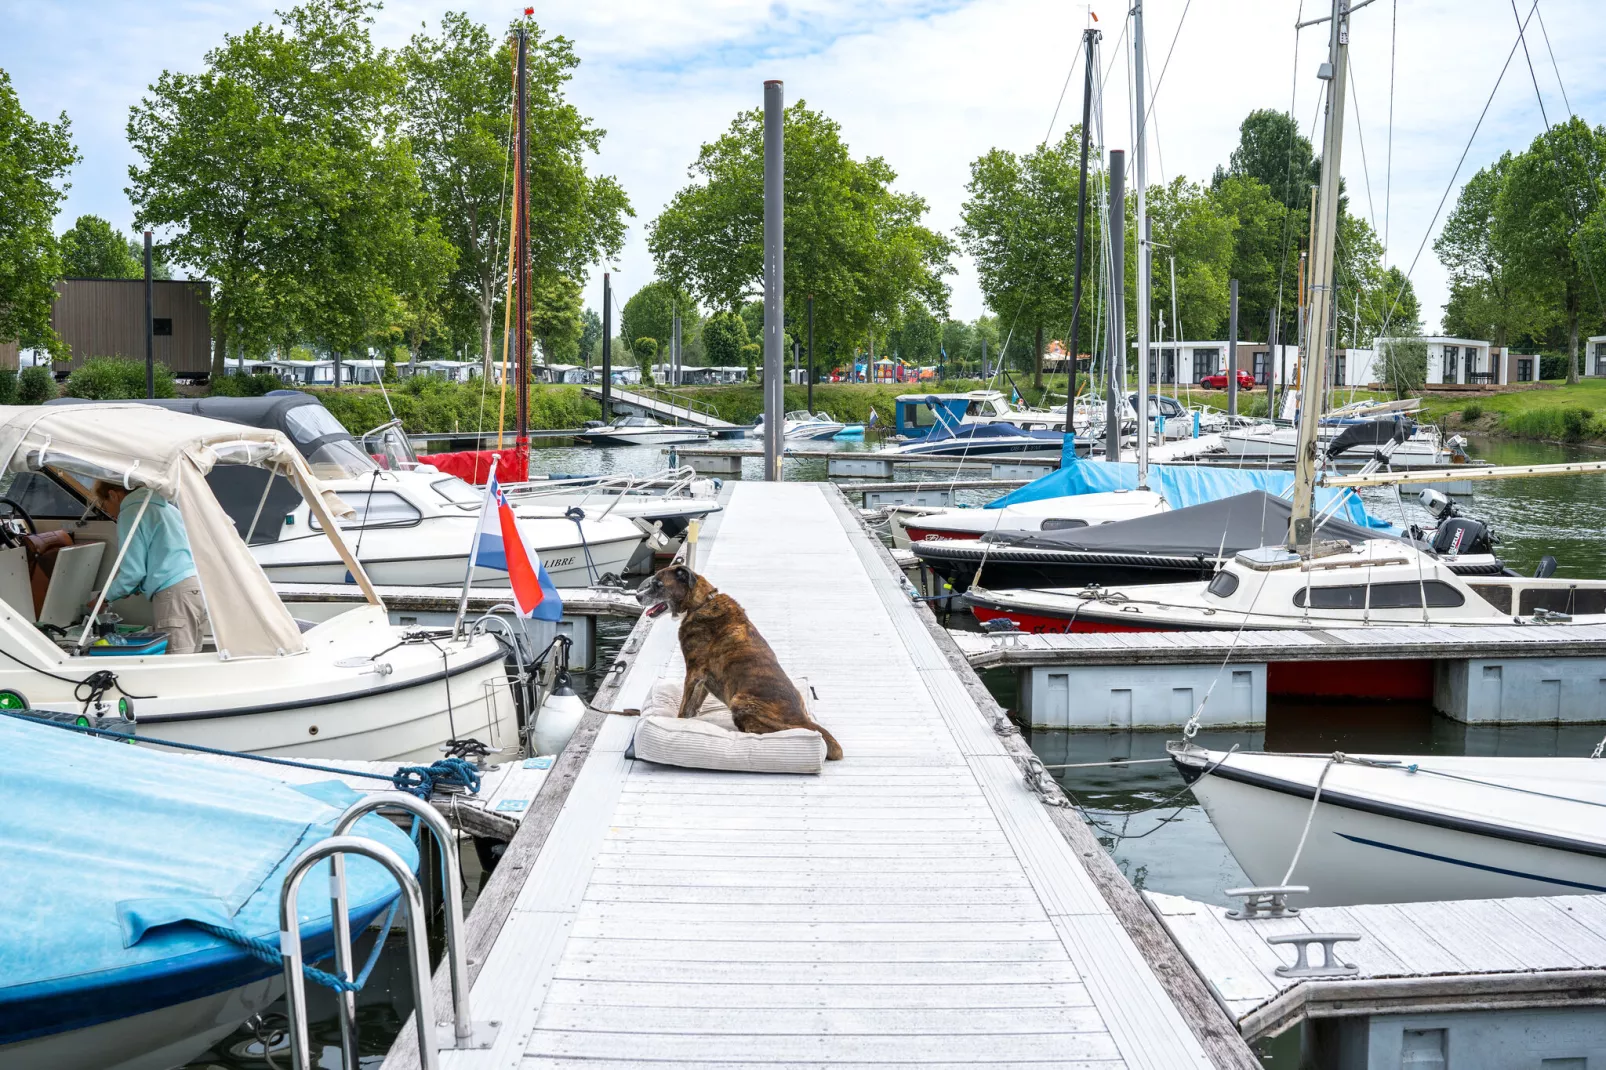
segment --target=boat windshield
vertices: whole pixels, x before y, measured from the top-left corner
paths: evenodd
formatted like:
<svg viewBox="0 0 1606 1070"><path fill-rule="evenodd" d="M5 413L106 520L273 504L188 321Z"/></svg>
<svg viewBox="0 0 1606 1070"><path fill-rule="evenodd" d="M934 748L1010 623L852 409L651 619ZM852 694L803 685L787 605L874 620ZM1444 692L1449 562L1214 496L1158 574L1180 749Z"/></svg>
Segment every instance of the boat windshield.
<svg viewBox="0 0 1606 1070"><path fill-rule="evenodd" d="M378 467L374 459L360 449L342 425L321 405L306 404L284 410L285 426L305 455L314 475L323 480L353 479L369 474Z"/></svg>
<svg viewBox="0 0 1606 1070"><path fill-rule="evenodd" d="M432 489L447 501L456 505L477 506L483 503L485 493L455 475L431 482Z"/></svg>

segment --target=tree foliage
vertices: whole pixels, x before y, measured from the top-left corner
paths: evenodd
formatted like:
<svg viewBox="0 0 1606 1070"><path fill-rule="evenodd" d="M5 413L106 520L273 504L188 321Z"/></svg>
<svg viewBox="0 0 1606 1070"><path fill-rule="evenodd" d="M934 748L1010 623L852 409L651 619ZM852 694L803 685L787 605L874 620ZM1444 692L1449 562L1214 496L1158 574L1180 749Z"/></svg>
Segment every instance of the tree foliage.
<svg viewBox="0 0 1606 1070"><path fill-rule="evenodd" d="M420 200L417 167L397 128L400 76L389 56L373 48L368 31L374 5L366 0L310 0L281 14L282 25L259 24L209 52L201 74L165 72L131 111L127 135L141 162L131 167L129 193L139 224L165 228L164 252L213 280L214 372L219 372L230 342L255 349L308 336L337 351L354 348L401 319L397 292L405 288L406 264L441 256L435 228L415 225L414 210Z"/></svg>
<svg viewBox="0 0 1606 1070"><path fill-rule="evenodd" d="M421 209L438 224L457 255L444 295L449 305L472 311L482 352L492 353L499 303L506 288L510 226L513 50L507 38L495 42L486 28L457 12L442 18L439 35L416 34L400 54L402 127L416 156L424 196ZM633 214L623 190L612 177L588 175L584 159L599 150L603 134L565 98L565 88L579 62L569 41L561 36L546 36L533 21L514 22L528 31L526 74L530 258L536 288L555 285L557 277L583 281L598 258L616 255L623 242L625 217Z"/></svg>
<svg viewBox="0 0 1606 1070"><path fill-rule="evenodd" d="M747 327L740 315L730 312L719 312L710 316L704 323L702 332L703 342L709 366L718 367L734 367L743 364L745 347L749 344Z"/></svg>
<svg viewBox="0 0 1606 1070"><path fill-rule="evenodd" d="M1292 115L1272 109L1257 109L1249 114L1241 124L1239 144L1231 151L1228 168L1217 168L1212 183L1217 187L1230 176L1251 177L1266 186L1275 200L1290 209L1308 208L1310 187L1319 183L1320 163L1309 140L1299 130Z"/></svg>
<svg viewBox="0 0 1606 1070"><path fill-rule="evenodd" d="M841 137L840 125L799 100L784 111L786 316L792 324L801 323L807 296L814 295L816 346L846 354L876 331L882 334L899 311L915 300L938 312L946 309L952 242L922 224L927 202L918 196L893 190L896 174L879 156L855 160ZM660 277L687 288L703 305L731 311L763 290L763 113L756 109L740 113L720 139L704 145L688 171L695 182L679 191L650 227L648 241Z"/></svg>
<svg viewBox="0 0 1606 1070"><path fill-rule="evenodd" d="M1022 336L1038 328L1068 331L1075 259L1080 127L1073 127L1057 144L1040 146L1024 156L1002 149L993 149L971 163L958 233L962 246L975 262L980 286L989 307ZM1092 252L1097 246L1097 210L1090 207L1087 259L1084 264L1084 295L1093 294L1097 276ZM1083 314L1082 324L1090 345L1093 338L1093 315ZM1091 301L1084 296L1085 308L1091 308Z"/></svg>
<svg viewBox="0 0 1606 1070"><path fill-rule="evenodd" d="M50 326L50 311L54 296L53 282L62 275L60 252L51 227L68 185L64 176L80 158L72 143L68 118L63 113L54 124L32 118L23 108L5 71L0 70L0 342L15 341L25 348L42 347L57 353L62 345Z"/></svg>
<svg viewBox="0 0 1606 1070"><path fill-rule="evenodd" d="M566 275L551 275L532 288L530 303L530 333L540 345L543 357L547 363L572 363L578 358L584 327L582 316L581 288L578 282Z"/></svg>
<svg viewBox="0 0 1606 1070"><path fill-rule="evenodd" d="M78 217L73 226L61 235L60 240L63 274L69 277L120 279L143 278L142 254L136 255L128 238L98 216L86 214Z"/></svg>
<svg viewBox="0 0 1606 1070"><path fill-rule="evenodd" d="M1169 325L1165 335L1199 339L1223 337L1228 315L1228 292L1234 255L1234 233L1240 227L1236 218L1225 213L1206 189L1179 176L1165 186L1150 187L1146 205L1154 242L1166 248L1156 248L1153 255L1150 302L1157 322L1161 313ZM1127 200L1128 213L1126 266L1129 320L1136 314L1137 252L1134 199ZM1175 262L1175 315L1181 326L1173 322L1171 259Z"/></svg>
<svg viewBox="0 0 1606 1070"><path fill-rule="evenodd" d="M653 280L640 289L622 306L620 327L622 336L632 340L632 350L640 354L635 342L645 338L654 340L656 348L667 352L673 333L674 316L678 313L683 319L683 335L686 327L684 320L695 314L695 307L689 295L672 284L662 280Z"/></svg>

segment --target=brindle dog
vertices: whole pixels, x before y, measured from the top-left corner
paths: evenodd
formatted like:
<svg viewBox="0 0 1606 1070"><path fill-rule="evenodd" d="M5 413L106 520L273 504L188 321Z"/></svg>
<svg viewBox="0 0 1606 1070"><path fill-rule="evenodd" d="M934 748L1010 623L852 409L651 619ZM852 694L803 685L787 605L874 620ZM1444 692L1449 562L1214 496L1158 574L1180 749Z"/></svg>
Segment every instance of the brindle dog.
<svg viewBox="0 0 1606 1070"><path fill-rule="evenodd" d="M818 731L826 743L828 760L841 760L843 751L830 732L811 719L800 695L782 670L774 653L737 602L683 565L673 565L660 570L638 587L637 600L649 607L666 604L673 615L683 618L678 632L687 672L679 717L695 717L709 693L728 706L739 731L764 734L799 727Z"/></svg>

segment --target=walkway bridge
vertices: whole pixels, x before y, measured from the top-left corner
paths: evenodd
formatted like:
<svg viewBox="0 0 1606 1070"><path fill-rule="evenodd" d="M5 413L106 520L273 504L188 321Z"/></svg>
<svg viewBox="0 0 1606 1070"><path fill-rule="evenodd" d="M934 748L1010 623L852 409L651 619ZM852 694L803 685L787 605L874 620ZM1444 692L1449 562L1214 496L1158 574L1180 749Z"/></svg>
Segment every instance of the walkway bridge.
<svg viewBox="0 0 1606 1070"><path fill-rule="evenodd" d="M642 414L671 419L676 422L714 430L736 429L739 425L720 419L711 406L703 402L665 392L648 393L614 386L610 391L611 405L639 410ZM599 401L603 395L600 385L587 385L582 388L585 395Z"/></svg>

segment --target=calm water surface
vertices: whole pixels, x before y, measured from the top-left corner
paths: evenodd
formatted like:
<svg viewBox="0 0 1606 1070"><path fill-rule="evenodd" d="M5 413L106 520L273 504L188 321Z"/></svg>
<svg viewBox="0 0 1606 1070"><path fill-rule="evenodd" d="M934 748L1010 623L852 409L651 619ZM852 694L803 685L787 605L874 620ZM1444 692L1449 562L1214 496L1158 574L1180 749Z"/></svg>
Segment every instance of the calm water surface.
<svg viewBox="0 0 1606 1070"><path fill-rule="evenodd" d="M1248 881L1169 763L1142 760L1163 758L1167 732L1072 732L1038 730L1028 738L1046 764L1126 762L1057 772L1059 781L1097 822L1096 832L1124 873L1139 887L1225 904L1224 890ZM1197 740L1205 747L1317 752L1337 750L1418 754L1544 755L1589 753L1602 731L1599 727L1468 728L1415 703L1271 701L1264 731L1201 732ZM1514 569L1527 573L1547 554L1557 557L1559 576L1606 577L1606 475L1481 481L1473 498L1457 500L1465 512L1491 522L1500 537L1498 551ZM375 1068L411 1009L402 937L393 937L358 1004L365 1035L362 1065ZM648 474L668 465L661 447L589 448L555 444L531 450L531 471L581 475ZM1605 450L1534 443L1474 439L1471 453L1501 465L1606 459ZM271 1066L254 1034L244 1029L189 1066L193 1070L267 1070ZM309 985L316 1040L324 1045L321 1067L339 1066L334 1002L326 990ZM1412 492L1368 491L1368 507L1390 521L1419 522L1427 518ZM1264 1047L1263 1063L1272 1070L1298 1067L1297 1035L1294 1030ZM629 622L604 622L599 626L599 664L608 665L629 630ZM784 478L809 481L826 478L822 458L785 458ZM985 681L1003 706L1013 709L1017 696L1013 672L984 673ZM485 879L472 850L462 856L469 903ZM863 442L812 443L806 448L865 449ZM761 478L759 461L745 459L743 478ZM935 478L943 473L934 469L902 478ZM710 443L753 448L754 440ZM288 1052L280 1045L275 1063L283 1066ZM588 697L599 681L587 679Z"/></svg>

